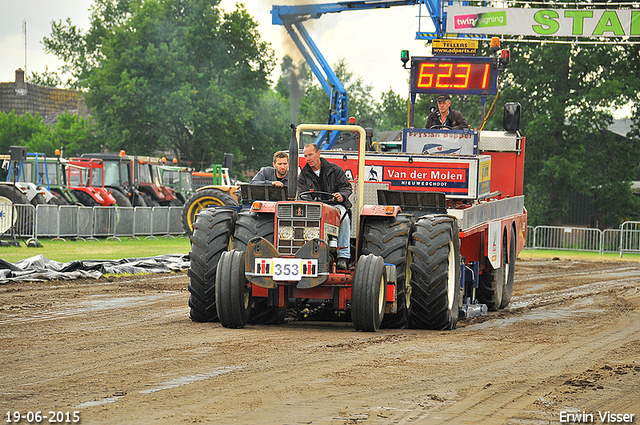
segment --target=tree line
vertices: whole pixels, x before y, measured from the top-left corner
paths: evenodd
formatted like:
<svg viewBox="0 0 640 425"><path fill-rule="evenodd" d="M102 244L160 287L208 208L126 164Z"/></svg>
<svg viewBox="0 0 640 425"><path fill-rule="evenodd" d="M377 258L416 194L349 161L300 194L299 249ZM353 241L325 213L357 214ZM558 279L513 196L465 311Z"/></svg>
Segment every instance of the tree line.
<svg viewBox="0 0 640 425"><path fill-rule="evenodd" d="M25 144L29 149L49 154L61 147L70 155L99 150L116 151L123 149L134 155L165 151L200 170L222 161L224 152L234 154L234 172L238 178L242 172L269 165L274 150L287 149L291 123L327 122L329 99L304 62L296 63L287 56L278 64L272 47L261 39L255 21L241 3L231 12L221 10L216 0L117 0L94 0L89 29L82 33L70 20L53 22L51 35L42 40L46 50L66 62L63 71L72 77L63 84L81 90L92 115L87 119L66 114L61 115L55 128L46 128L40 117L0 114L0 148L6 151L11 144ZM502 106L507 102L521 103L521 133L526 137L525 192L530 224L559 224L573 193L590 193L608 225L639 217L640 203L630 186L639 175L640 141L638 105L640 101L640 46L631 44L561 44L550 40L541 43L521 42L510 44L512 62L501 76L499 94L483 129L502 130ZM333 67L349 94L349 112L360 125L380 131L401 129L406 126L407 98L390 90L376 100L364 77L352 74L347 59L341 59ZM473 127L480 127L481 109L477 96L456 96L453 107L462 111ZM632 130L625 139L607 131L615 110L625 106L631 109ZM422 125L434 98L422 95L416 104L416 125ZM33 73L27 81L47 85L59 85L61 77L47 71L41 74ZM278 65L280 69L278 81L272 79ZM491 106L495 99L489 95L486 104ZM491 55L486 47L481 54Z"/></svg>

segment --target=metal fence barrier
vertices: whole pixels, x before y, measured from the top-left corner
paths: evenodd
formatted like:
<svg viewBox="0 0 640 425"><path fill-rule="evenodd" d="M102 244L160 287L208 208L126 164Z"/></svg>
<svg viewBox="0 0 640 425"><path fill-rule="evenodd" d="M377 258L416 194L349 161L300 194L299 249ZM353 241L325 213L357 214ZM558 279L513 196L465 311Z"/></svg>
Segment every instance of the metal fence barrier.
<svg viewBox="0 0 640 425"><path fill-rule="evenodd" d="M623 252L634 253L640 253L640 222L636 221L626 221L621 226L621 235L619 239L619 249L621 257Z"/></svg>
<svg viewBox="0 0 640 425"><path fill-rule="evenodd" d="M640 222L630 221L623 223L619 229L607 229L603 230L591 228L545 226L527 227L527 234L526 249L547 249L589 251L597 252L601 254L618 252L621 256L625 253L640 253Z"/></svg>
<svg viewBox="0 0 640 425"><path fill-rule="evenodd" d="M2 227L2 233L6 235L15 235L16 237L33 238L36 231L36 223L35 221L36 211L34 206L29 204L19 204L13 205L4 203L0 205L0 223Z"/></svg>
<svg viewBox="0 0 640 425"><path fill-rule="evenodd" d="M600 251L601 229L587 228L558 227L550 226L536 226L534 233L534 248L558 249L584 251Z"/></svg>
<svg viewBox="0 0 640 425"><path fill-rule="evenodd" d="M43 205L15 205L12 212L10 204L0 204L0 214L1 236L5 238L14 235L21 238L36 238L41 237L90 239L100 237L162 237L184 235L181 220L182 206L166 207L94 207ZM527 227L526 249L541 249L587 251L602 253L608 252L631 253L640 253L640 221L626 221L619 228L602 230L593 228L547 226Z"/></svg>
<svg viewBox="0 0 640 425"><path fill-rule="evenodd" d="M31 205L14 205L12 213L10 204L0 204L0 223L3 227L0 231L0 235L4 238L13 236L21 238L36 238L40 237L89 239L101 238L179 236L184 234L181 222L182 206L162 207L88 207L66 205L60 206L54 205L40 204L35 207Z"/></svg>
<svg viewBox="0 0 640 425"><path fill-rule="evenodd" d="M145 236L147 237L152 236L152 207L135 207L134 212L134 224L133 222L134 234L136 236Z"/></svg>

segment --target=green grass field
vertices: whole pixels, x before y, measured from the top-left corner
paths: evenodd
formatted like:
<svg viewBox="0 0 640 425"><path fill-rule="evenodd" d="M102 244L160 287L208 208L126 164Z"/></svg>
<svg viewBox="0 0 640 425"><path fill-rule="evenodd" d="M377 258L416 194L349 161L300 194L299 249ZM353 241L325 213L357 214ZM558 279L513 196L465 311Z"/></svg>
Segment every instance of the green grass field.
<svg viewBox="0 0 640 425"><path fill-rule="evenodd" d="M48 259L64 263L76 260L108 260L128 258L151 257L166 254L187 254L190 250L190 240L184 236L179 238L139 239L123 239L119 241L102 239L97 241L61 241L46 239L40 239L42 247L34 248L27 247L22 241L19 247L0 246L0 258L12 263L41 254ZM556 257L560 259L599 261L640 261L640 254L624 254L621 259L619 253L606 253L601 255L593 252L554 250L532 250L528 249L522 251L519 257L523 259L551 259Z"/></svg>
<svg viewBox="0 0 640 425"><path fill-rule="evenodd" d="M41 254L48 259L64 263L76 260L109 260L127 258L151 257L166 254L187 254L190 250L190 240L184 236L179 238L137 239L122 239L121 241L101 239L97 241L65 241L45 239L40 239L41 247L34 248L28 247L22 242L19 247L6 246L0 247L0 258L12 263Z"/></svg>
<svg viewBox="0 0 640 425"><path fill-rule="evenodd" d="M601 261L640 261L640 254L634 254L624 253L621 259L620 253L609 253L599 254L595 252L581 251L550 250L536 249L537 250L527 249L520 252L519 258L542 259L549 259L556 258L567 260L578 260Z"/></svg>

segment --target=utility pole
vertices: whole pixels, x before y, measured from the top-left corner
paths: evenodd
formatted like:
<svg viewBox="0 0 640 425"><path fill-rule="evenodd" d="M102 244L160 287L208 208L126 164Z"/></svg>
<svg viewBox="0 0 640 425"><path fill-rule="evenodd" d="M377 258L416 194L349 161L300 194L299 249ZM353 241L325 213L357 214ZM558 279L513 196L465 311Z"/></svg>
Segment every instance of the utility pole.
<svg viewBox="0 0 640 425"><path fill-rule="evenodd" d="M25 57L24 66L25 76L25 80L26 82L27 72L27 26L26 19L24 19L23 22L24 44L25 42Z"/></svg>

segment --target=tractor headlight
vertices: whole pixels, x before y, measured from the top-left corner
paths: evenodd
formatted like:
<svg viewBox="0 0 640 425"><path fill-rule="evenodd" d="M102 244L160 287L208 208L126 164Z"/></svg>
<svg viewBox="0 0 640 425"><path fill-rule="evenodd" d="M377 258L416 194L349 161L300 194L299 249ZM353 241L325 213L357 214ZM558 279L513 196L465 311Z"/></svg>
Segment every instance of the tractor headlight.
<svg viewBox="0 0 640 425"><path fill-rule="evenodd" d="M315 238L320 238L320 229L317 227L306 227L304 230L304 239L307 241L311 240Z"/></svg>
<svg viewBox="0 0 640 425"><path fill-rule="evenodd" d="M284 227L279 227L278 232L278 239L283 240L293 240L294 238L294 231L293 227L289 227L288 226Z"/></svg>

